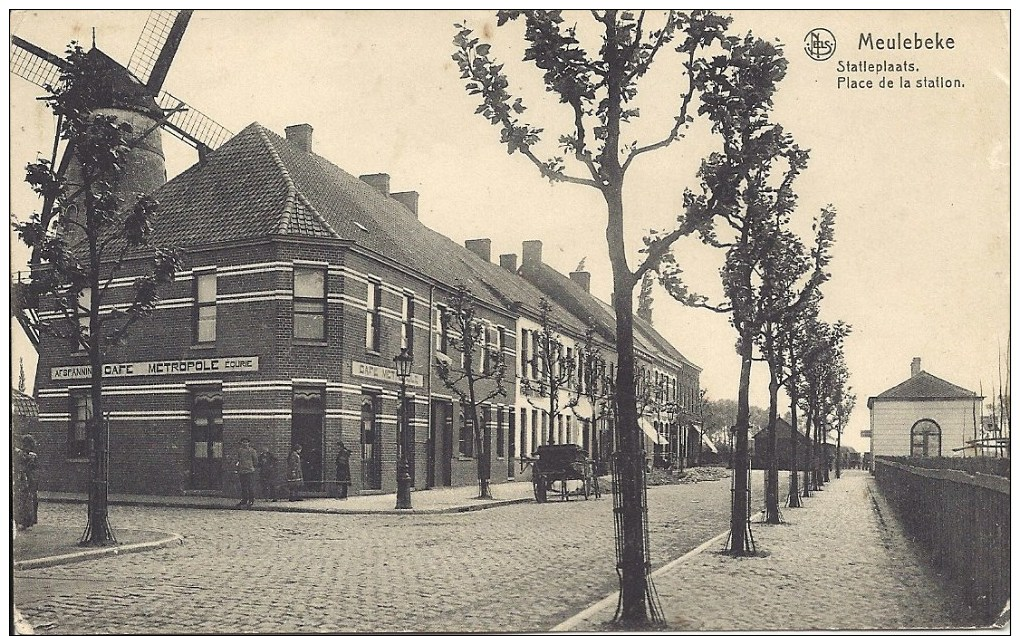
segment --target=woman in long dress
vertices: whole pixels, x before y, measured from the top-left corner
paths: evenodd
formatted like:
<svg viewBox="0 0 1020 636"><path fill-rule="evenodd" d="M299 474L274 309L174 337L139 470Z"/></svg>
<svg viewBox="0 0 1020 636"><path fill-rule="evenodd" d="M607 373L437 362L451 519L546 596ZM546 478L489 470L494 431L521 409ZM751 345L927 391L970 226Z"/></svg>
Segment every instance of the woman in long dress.
<svg viewBox="0 0 1020 636"><path fill-rule="evenodd" d="M298 493L303 487L303 473L301 455L300 455L302 448L300 444L295 444L288 458L287 477L287 483L290 501L299 501Z"/></svg>
<svg viewBox="0 0 1020 636"><path fill-rule="evenodd" d="M38 520L38 484L36 475L38 462L38 457L35 451L36 444L34 439L31 435L27 434L22 437L20 446L15 449L14 476L14 511L15 521L18 529L24 530L36 524Z"/></svg>

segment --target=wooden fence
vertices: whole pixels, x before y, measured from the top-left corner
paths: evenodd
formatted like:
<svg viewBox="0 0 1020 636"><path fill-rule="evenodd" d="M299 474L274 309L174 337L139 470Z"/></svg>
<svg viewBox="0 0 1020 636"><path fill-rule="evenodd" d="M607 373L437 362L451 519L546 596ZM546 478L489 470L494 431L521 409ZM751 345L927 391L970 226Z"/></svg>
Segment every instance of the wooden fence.
<svg viewBox="0 0 1020 636"><path fill-rule="evenodd" d="M1010 483L1008 477L946 468L932 468L916 465L924 462L906 458L878 457L875 461L875 476L877 484L885 498L893 505L907 532L928 549L935 567L959 584L976 618L987 625L994 622L1010 598Z"/></svg>

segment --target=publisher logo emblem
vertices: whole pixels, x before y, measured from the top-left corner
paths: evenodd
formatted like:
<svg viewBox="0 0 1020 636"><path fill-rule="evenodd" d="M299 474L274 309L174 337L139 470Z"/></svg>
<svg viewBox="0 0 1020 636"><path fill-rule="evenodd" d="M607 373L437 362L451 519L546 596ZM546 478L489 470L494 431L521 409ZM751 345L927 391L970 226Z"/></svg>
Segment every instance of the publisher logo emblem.
<svg viewBox="0 0 1020 636"><path fill-rule="evenodd" d="M806 34L804 41L804 49L806 54L812 59L816 61L824 61L830 58L834 54L836 47L836 39L832 32L825 28L814 28Z"/></svg>

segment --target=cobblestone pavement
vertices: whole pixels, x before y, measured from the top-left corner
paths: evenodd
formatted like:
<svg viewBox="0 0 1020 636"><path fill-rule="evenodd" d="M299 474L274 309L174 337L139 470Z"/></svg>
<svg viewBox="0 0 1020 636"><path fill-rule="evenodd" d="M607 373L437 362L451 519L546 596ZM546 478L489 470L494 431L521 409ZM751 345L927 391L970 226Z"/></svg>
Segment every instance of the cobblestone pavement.
<svg viewBox="0 0 1020 636"><path fill-rule="evenodd" d="M260 511L194 510L114 506L110 516L115 527L151 528L185 535L183 546L19 573L14 578L16 604L38 633L385 631L539 631L549 629L616 589L611 496L599 500L522 504L460 514L416 516L302 514ZM649 516L653 566L658 568L727 528L729 480L649 488ZM83 505L42 504L39 517L49 524L76 526L85 518ZM755 501L761 502L761 479L756 476Z"/></svg>
<svg viewBox="0 0 1020 636"><path fill-rule="evenodd" d="M805 501L805 508L783 509L784 525L753 524L753 532L763 556L736 558L723 555L721 542L654 577L670 629L689 631L718 630L737 631L770 629L793 630L834 630L913 629L959 627L969 624L965 607L943 587L915 547L905 538L890 510L882 509L884 523L878 519L869 489L875 482L866 472L850 470ZM568 626L570 630L595 631L612 618L612 607Z"/></svg>

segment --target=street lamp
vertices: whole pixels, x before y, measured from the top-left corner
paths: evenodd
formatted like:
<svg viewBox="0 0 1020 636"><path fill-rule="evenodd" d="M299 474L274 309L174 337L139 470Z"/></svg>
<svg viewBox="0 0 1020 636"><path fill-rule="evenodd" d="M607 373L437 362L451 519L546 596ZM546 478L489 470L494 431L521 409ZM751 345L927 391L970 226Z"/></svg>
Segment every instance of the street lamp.
<svg viewBox="0 0 1020 636"><path fill-rule="evenodd" d="M396 509L412 509L410 485L411 479L407 457L407 437L406 432L409 422L406 395L406 380L410 376L413 359L413 354L406 348L402 348L400 352L394 359L396 366L396 372L401 382L400 399L400 411L401 415L397 430L397 450L398 454L396 471L397 489Z"/></svg>

